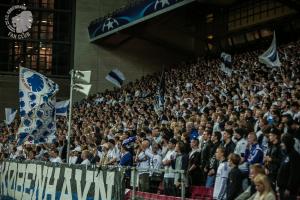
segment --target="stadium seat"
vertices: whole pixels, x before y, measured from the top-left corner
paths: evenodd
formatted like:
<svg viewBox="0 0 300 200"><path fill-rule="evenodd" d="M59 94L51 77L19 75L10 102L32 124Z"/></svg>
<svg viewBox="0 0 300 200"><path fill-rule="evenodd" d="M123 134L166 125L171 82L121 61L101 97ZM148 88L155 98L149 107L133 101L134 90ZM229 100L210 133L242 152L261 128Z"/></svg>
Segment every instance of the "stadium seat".
<svg viewBox="0 0 300 200"><path fill-rule="evenodd" d="M212 199L213 188L209 188L200 186L195 186L191 187L191 198L194 199Z"/></svg>

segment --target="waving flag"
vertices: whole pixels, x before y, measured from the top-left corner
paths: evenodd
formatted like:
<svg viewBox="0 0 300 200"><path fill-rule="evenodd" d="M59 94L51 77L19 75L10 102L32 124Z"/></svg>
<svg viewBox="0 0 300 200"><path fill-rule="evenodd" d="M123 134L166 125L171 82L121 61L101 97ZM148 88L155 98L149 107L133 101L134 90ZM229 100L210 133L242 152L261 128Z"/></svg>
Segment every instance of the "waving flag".
<svg viewBox="0 0 300 200"><path fill-rule="evenodd" d="M156 101L155 110L157 110L157 111L162 109L162 110L164 109L165 97L165 74L164 69L163 69L160 80L159 84L157 88L156 95Z"/></svg>
<svg viewBox="0 0 300 200"><path fill-rule="evenodd" d="M263 54L259 56L259 62L260 62L267 65L267 66L272 68L275 67L279 67L281 66L281 62L280 62L276 46L276 36L274 31L273 38L271 45Z"/></svg>
<svg viewBox="0 0 300 200"><path fill-rule="evenodd" d="M5 108L5 115L6 119L5 122L8 126L9 125L14 121L17 111L16 109L10 108Z"/></svg>
<svg viewBox="0 0 300 200"><path fill-rule="evenodd" d="M67 117L67 114L69 106L70 101L69 100L65 100L65 101L56 102L55 105L56 112L56 116L63 116Z"/></svg>
<svg viewBox="0 0 300 200"><path fill-rule="evenodd" d="M18 144L21 144L26 141L27 142L36 144L41 143L51 143L53 138L55 137L56 128L55 119L55 95L58 91L59 88L57 84L43 75L32 70L26 68L20 67L19 80L19 87L20 113L21 121L20 126L18 132Z"/></svg>
<svg viewBox="0 0 300 200"><path fill-rule="evenodd" d="M120 88L122 86L125 79L125 77L123 73L117 69L113 69L115 70L110 71L106 77L106 81L107 80L115 85Z"/></svg>
<svg viewBox="0 0 300 200"><path fill-rule="evenodd" d="M225 73L228 77L231 77L232 75L233 70L231 68L227 67L226 67L224 63L221 63L220 68L221 71Z"/></svg>
<svg viewBox="0 0 300 200"><path fill-rule="evenodd" d="M221 55L221 59L222 61L225 65L225 67L230 68L231 66L232 60L231 55L224 52L222 52Z"/></svg>

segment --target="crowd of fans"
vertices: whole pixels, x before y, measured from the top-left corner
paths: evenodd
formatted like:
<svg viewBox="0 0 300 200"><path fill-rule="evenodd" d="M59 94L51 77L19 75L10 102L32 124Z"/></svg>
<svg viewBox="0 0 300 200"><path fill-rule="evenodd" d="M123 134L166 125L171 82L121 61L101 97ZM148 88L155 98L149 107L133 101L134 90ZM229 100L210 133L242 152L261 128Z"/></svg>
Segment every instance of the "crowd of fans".
<svg viewBox="0 0 300 200"><path fill-rule="evenodd" d="M279 53L282 64L281 68L269 68L258 62L258 55L262 54L261 50L234 55L232 64L233 74L229 76L220 71L220 59L209 60L199 59L196 63L174 66L165 70L165 98L164 109L157 109L155 94L160 81L160 74L149 75L113 91L106 91L90 97L73 106L70 164L130 166L136 166L138 170L138 182L140 191L157 192L159 184L163 182L163 193L176 196L182 185L182 178L186 179L185 187L201 186L214 187L213 198L220 200L240 199L273 200L277 191L280 195L280 199L296 200L300 182L300 67L300 40L279 47ZM67 162L67 119L60 116L57 120L57 142L53 144L15 146L14 140L17 124L2 129L1 140L1 158L40 160L60 163ZM155 170L162 169L186 170L186 177L171 171L163 173Z"/></svg>

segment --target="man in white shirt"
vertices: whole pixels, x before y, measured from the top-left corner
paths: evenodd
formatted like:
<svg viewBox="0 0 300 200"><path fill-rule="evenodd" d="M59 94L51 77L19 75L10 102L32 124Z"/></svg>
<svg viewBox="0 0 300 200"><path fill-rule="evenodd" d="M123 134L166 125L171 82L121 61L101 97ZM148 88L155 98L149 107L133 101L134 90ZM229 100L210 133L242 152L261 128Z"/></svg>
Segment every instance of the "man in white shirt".
<svg viewBox="0 0 300 200"><path fill-rule="evenodd" d="M81 165L90 165L91 164L89 159L90 155L89 151L88 150L84 150L81 155L81 157L83 161L82 160Z"/></svg>
<svg viewBox="0 0 300 200"><path fill-rule="evenodd" d="M68 163L71 164L76 164L76 163L78 159L78 152L75 150L74 150L70 152L70 155Z"/></svg>
<svg viewBox="0 0 300 200"><path fill-rule="evenodd" d="M110 139L108 143L109 147L108 153L107 154L108 160L107 165L115 165L117 162L118 160L119 162L120 158L119 152L116 146L115 147L115 143L114 139Z"/></svg>
<svg viewBox="0 0 300 200"><path fill-rule="evenodd" d="M135 160L137 164L137 167L139 179L139 187L140 191L147 192L149 192L149 176L150 162L153 157L152 151L150 149L150 144L148 140L144 140L141 145L140 150L137 154L137 156Z"/></svg>
<svg viewBox="0 0 300 200"><path fill-rule="evenodd" d="M216 178L214 188L213 195L213 199L216 200L226 200L226 192L228 175L230 170L228 163L225 158L225 150L223 147L219 147L216 151L216 159L220 162L219 166L217 170Z"/></svg>
<svg viewBox="0 0 300 200"><path fill-rule="evenodd" d="M62 161L58 154L59 154L59 151L56 149L54 149L50 151L50 162L55 163L62 163Z"/></svg>
<svg viewBox="0 0 300 200"><path fill-rule="evenodd" d="M234 138L237 142L236 141L236 146L234 150L234 153L240 155L238 156L244 157L248 141L244 138L246 134L246 130L243 128L238 128L234 130Z"/></svg>
<svg viewBox="0 0 300 200"><path fill-rule="evenodd" d="M157 193L157 190L159 185L162 180L162 173L157 170L160 170L162 166L162 157L159 153L159 145L155 143L153 144L152 145L152 150L153 156L151 160L150 161L151 174L150 175L150 192L153 193Z"/></svg>
<svg viewBox="0 0 300 200"><path fill-rule="evenodd" d="M176 158L175 145L176 147L177 140L173 138L172 137L169 141L167 154L165 156L162 161L162 163L164 167L165 170L171 170L175 169L172 166L172 160L173 162ZM168 195L174 195L175 193L174 180L175 174L172 172L168 172L166 171L164 174L164 181L163 179L164 187L164 193Z"/></svg>

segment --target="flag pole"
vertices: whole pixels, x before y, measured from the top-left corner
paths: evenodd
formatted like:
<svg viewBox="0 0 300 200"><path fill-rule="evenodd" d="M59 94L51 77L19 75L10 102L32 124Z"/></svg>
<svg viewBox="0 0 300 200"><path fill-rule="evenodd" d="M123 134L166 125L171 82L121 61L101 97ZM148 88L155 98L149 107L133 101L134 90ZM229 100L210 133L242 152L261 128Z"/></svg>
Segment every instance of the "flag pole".
<svg viewBox="0 0 300 200"><path fill-rule="evenodd" d="M67 146L67 163L69 163L70 146L70 139L71 131L72 125L71 127L72 113L72 102L73 92L74 76L75 70L72 69L70 73L71 73L70 90L70 95L69 110L68 127Z"/></svg>

